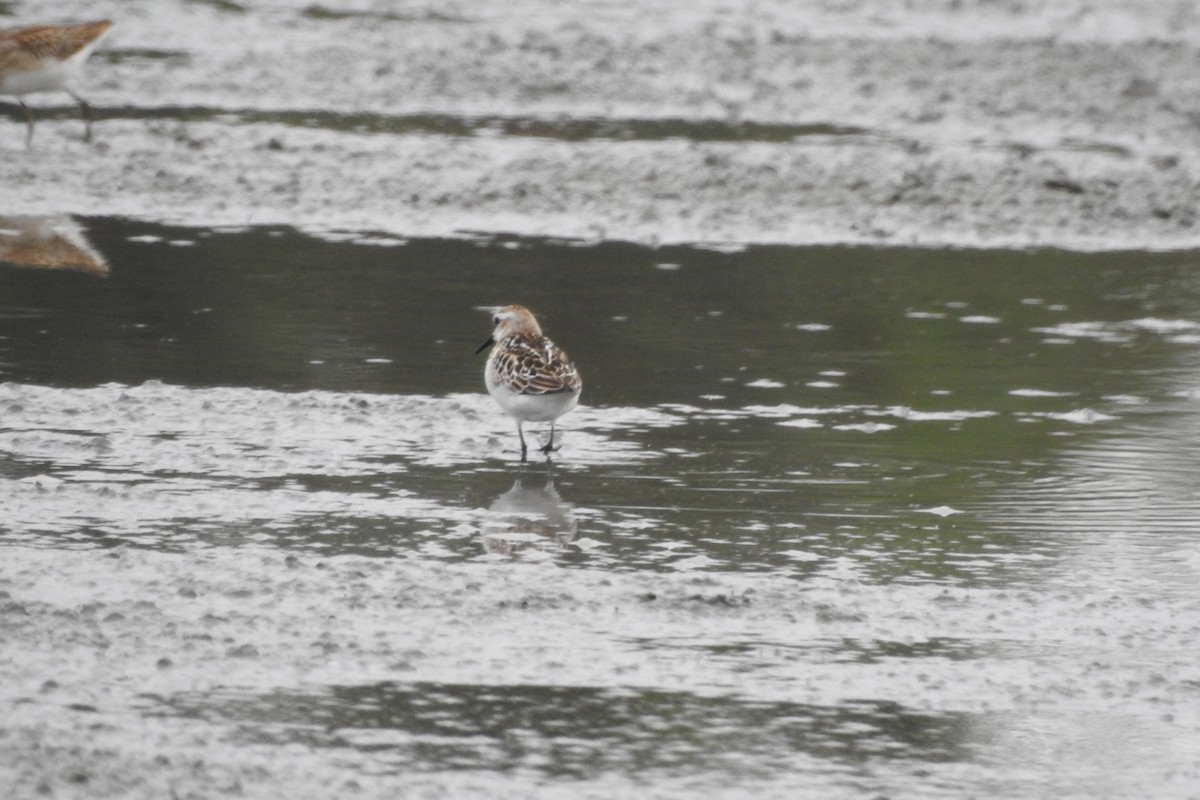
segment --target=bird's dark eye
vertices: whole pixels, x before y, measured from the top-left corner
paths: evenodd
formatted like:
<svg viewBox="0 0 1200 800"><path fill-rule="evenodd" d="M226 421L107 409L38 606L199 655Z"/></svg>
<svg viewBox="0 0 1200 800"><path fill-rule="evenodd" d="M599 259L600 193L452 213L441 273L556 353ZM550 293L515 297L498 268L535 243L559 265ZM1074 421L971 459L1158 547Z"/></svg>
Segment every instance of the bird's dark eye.
<svg viewBox="0 0 1200 800"><path fill-rule="evenodd" d="M498 325L500 322L500 317L497 315L493 317L493 324Z"/></svg>

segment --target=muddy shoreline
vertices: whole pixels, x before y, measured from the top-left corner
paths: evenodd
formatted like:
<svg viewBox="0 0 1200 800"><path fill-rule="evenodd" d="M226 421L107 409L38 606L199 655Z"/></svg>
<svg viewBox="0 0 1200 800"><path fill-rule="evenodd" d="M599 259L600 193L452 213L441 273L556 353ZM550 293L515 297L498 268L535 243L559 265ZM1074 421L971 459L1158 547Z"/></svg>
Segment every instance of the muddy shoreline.
<svg viewBox="0 0 1200 800"><path fill-rule="evenodd" d="M451 269L461 254L417 247L416 237L521 236L653 244L806 244L1182 251L1200 248L1200 14L1192 4L1073 0L1048 6L987 0L844 0L477 3L279 0L62 1L56 16L117 20L80 86L98 115L92 144L66 96L34 98L39 124L31 151L16 107L0 104L0 229L104 220L108 249L75 242L75 276L13 269L22 296L3 298L5 349L54 368L45 383L0 375L0 538L0 793L22 798L683 797L844 797L1197 797L1196 516L1193 254L1043 255L1033 266L971 252L905 270L935 251L838 250L809 264L682 264L679 250L626 271L622 251L587 266L533 248ZM512 428L479 390L475 312L518 281L572 295L551 321L587 369L591 405L574 414L560 482L564 548L510 561L484 534L492 509L523 495L511 461ZM44 3L0 1L0 27L36 22ZM186 235L146 234L124 219L184 226ZM324 380L355 393L297 392L291 382ZM622 383L648 387L643 398L620 397ZM666 351L682 371L656 377ZM330 293L329 274L357 291Z"/></svg>
<svg viewBox="0 0 1200 800"><path fill-rule="evenodd" d="M15 110L0 128L0 177L7 214L104 214L191 225L291 224L305 231L366 230L397 236L454 236L465 231L644 242L833 243L1108 249L1185 249L1200 245L1197 208L1200 23L1183 6L1129 14L1119 3L1084 3L1055 14L992 9L992 4L930 3L891 18L863 3L829 9L764 2L747 14L718 3L646 11L616 5L590 15L529 1L502 13L367 4L337 13L298 3L271 6L178 4L125 15L91 65L85 86L102 119L92 146L79 142L79 122L61 98L43 97L35 149L25 152ZM77 5L80 14L122 16L122 9Z"/></svg>

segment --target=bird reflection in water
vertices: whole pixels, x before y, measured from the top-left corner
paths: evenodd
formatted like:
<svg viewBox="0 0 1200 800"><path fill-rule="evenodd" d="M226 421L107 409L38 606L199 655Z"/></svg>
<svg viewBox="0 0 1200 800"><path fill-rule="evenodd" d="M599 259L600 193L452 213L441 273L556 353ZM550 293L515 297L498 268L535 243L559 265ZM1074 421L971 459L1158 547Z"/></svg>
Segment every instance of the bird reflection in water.
<svg viewBox="0 0 1200 800"><path fill-rule="evenodd" d="M481 533L485 552L506 555L511 555L532 548L542 551L561 549L575 538L578 529L572 505L563 501L549 476L540 479L522 475L517 477L512 487L496 498L486 512Z"/></svg>
<svg viewBox="0 0 1200 800"><path fill-rule="evenodd" d="M100 277L108 276L109 267L102 255L92 248L79 224L69 216L0 216L0 262L22 267L77 271Z"/></svg>

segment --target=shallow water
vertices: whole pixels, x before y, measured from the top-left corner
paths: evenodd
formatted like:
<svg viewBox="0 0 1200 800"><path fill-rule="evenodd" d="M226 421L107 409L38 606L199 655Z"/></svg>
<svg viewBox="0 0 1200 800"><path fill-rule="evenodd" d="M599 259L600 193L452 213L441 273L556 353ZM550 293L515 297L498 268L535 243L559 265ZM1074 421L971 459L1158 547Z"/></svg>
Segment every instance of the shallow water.
<svg viewBox="0 0 1200 800"><path fill-rule="evenodd" d="M1200 438L1200 255L767 247L714 249L501 238L410 240L360 234L316 238L288 229L195 229L97 217L77 221L109 273L0 266L0 619L0 686L13 740L38 730L46 750L80 724L96 728L96 747L131 762L143 789L172 784L172 770L199 747L214 777L302 797L354 790L529 796L793 795L798 788L831 796L1195 796L1200 782ZM584 373L584 406L562 420L563 448L551 464L518 465L515 432L482 392L482 358L471 355L490 327L482 306L526 303ZM81 765L95 787L103 768Z"/></svg>

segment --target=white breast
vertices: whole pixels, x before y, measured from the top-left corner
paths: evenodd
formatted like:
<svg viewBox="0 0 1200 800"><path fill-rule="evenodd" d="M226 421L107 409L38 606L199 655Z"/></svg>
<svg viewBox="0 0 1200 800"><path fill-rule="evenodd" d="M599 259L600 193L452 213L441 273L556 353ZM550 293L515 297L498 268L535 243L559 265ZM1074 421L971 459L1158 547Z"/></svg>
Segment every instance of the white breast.
<svg viewBox="0 0 1200 800"><path fill-rule="evenodd" d="M578 404L579 392L560 392L552 394L523 394L512 391L506 384L496 381L490 370L485 376L485 382L490 395L506 413L521 421L528 422L546 422L554 420L571 410Z"/></svg>
<svg viewBox="0 0 1200 800"><path fill-rule="evenodd" d="M0 79L0 94L19 95L38 92L62 91L73 79L80 61L73 59L66 62L61 62L52 60L42 61L36 69L24 70L9 74Z"/></svg>

